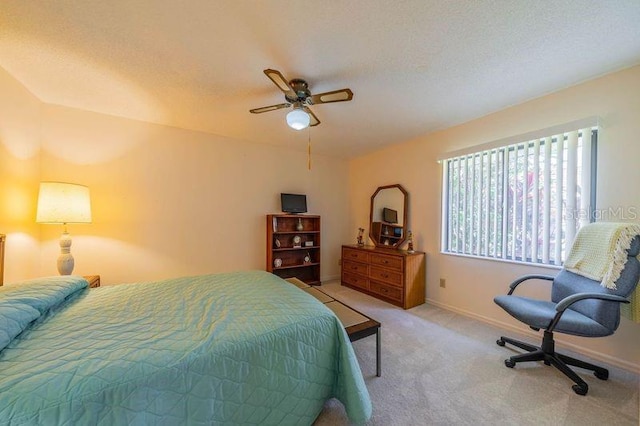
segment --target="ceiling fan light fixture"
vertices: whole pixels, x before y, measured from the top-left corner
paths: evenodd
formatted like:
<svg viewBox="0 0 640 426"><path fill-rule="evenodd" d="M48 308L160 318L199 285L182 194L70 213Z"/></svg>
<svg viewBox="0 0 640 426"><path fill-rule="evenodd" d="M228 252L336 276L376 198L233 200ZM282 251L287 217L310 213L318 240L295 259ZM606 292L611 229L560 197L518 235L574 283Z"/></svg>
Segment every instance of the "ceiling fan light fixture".
<svg viewBox="0 0 640 426"><path fill-rule="evenodd" d="M309 106L328 103L350 101L353 97L353 92L348 88L312 95L305 80L299 78L291 80L286 79L279 71L272 69L265 69L263 72L284 94L286 102L274 105L251 109L250 108L249 113L258 114L273 111L293 106L293 110L288 113L286 117L288 126L296 130L301 130L310 126L313 127L317 126L321 123Z"/></svg>
<svg viewBox="0 0 640 426"><path fill-rule="evenodd" d="M300 130L304 129L308 127L310 123L310 115L303 110L298 108L294 108L293 110L288 113L286 117L287 123L290 127L296 130Z"/></svg>

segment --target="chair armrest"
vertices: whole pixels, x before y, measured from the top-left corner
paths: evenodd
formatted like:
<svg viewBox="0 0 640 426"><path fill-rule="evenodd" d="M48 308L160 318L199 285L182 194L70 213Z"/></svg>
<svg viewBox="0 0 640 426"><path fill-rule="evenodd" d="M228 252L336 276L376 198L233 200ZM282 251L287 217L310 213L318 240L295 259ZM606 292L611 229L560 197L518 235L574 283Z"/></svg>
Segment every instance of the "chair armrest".
<svg viewBox="0 0 640 426"><path fill-rule="evenodd" d="M538 279L552 281L554 280L554 276L535 274L529 274L531 275L526 275L519 278L512 282L509 286L510 291L509 289L508 295L511 295L514 291L517 286L523 282L532 279Z"/></svg>
<svg viewBox="0 0 640 426"><path fill-rule="evenodd" d="M581 300L588 299L596 299L616 302L621 303L631 303L627 299L621 296L609 294L595 293L578 293L567 297L558 302L556 306L556 311L560 312L565 310L571 305Z"/></svg>
<svg viewBox="0 0 640 426"><path fill-rule="evenodd" d="M621 296L609 294L595 293L578 293L566 297L556 304L556 310L557 312L548 329L547 330L552 332L559 321L562 315L569 306L581 300L588 299L596 299L621 303L630 303L630 301Z"/></svg>

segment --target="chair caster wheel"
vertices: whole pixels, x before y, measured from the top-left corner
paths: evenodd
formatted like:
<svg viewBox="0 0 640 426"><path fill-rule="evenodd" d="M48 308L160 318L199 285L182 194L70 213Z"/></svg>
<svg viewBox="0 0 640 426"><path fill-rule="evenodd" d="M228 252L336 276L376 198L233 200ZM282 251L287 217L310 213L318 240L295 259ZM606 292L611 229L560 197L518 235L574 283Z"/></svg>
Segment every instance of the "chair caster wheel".
<svg viewBox="0 0 640 426"><path fill-rule="evenodd" d="M573 385L572 388L576 394L581 395L583 396L587 394L588 390L588 386L586 383L582 385L575 384L577 385Z"/></svg>
<svg viewBox="0 0 640 426"><path fill-rule="evenodd" d="M609 374L608 370L599 370L594 371L595 378L596 377L601 380L607 380L609 376Z"/></svg>
<svg viewBox="0 0 640 426"><path fill-rule="evenodd" d="M505 346L505 342L501 339L498 339L496 342L497 345L500 346L504 347Z"/></svg>
<svg viewBox="0 0 640 426"><path fill-rule="evenodd" d="M511 368L513 368L516 364L515 362L510 359L506 359L504 362L506 367Z"/></svg>

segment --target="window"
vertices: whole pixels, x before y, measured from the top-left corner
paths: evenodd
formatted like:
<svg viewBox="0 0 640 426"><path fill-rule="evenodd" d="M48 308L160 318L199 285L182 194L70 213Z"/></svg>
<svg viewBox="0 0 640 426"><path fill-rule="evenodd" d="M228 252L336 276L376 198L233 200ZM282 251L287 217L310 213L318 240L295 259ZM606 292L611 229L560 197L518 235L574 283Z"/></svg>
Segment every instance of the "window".
<svg viewBox="0 0 640 426"><path fill-rule="evenodd" d="M593 125L585 126L596 119L589 119L477 147L471 152L452 153L443 158L442 252L551 265L561 265L579 227L591 221L594 216L597 136L597 127Z"/></svg>

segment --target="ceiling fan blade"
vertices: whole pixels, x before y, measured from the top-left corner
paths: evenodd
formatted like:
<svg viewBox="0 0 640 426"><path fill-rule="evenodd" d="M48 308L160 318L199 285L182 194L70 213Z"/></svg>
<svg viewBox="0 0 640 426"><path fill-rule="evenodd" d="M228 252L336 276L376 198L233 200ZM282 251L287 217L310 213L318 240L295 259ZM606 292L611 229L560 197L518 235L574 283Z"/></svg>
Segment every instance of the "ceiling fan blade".
<svg viewBox="0 0 640 426"><path fill-rule="evenodd" d="M318 104L336 102L349 101L353 99L353 93L349 88L342 89L313 95L308 98L309 103L313 105Z"/></svg>
<svg viewBox="0 0 640 426"><path fill-rule="evenodd" d="M311 109L305 106L304 105L302 109L309 114L310 118L310 122L309 126L311 126L311 127L319 125L321 123L320 121L311 110Z"/></svg>
<svg viewBox="0 0 640 426"><path fill-rule="evenodd" d="M280 104L274 105L269 106L252 109L251 108L250 112L256 114L273 111L279 109L290 107L292 105L289 103L284 103Z"/></svg>
<svg viewBox="0 0 640 426"><path fill-rule="evenodd" d="M285 93L286 96L292 99L297 99L297 95L295 91L291 88L288 81L279 71L271 69L267 69L263 71L268 78L271 79L278 88Z"/></svg>

